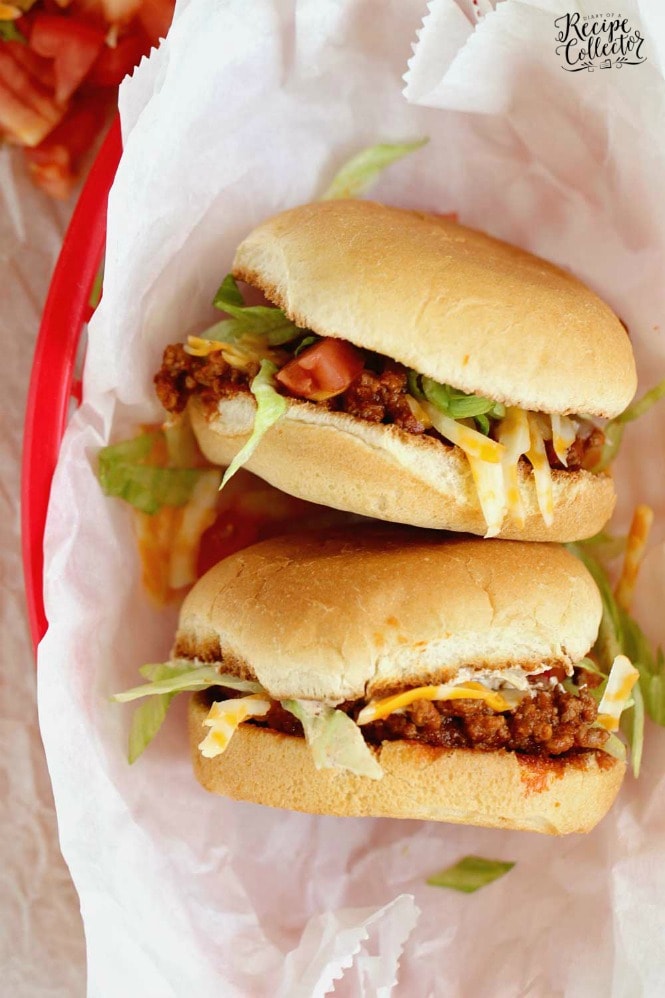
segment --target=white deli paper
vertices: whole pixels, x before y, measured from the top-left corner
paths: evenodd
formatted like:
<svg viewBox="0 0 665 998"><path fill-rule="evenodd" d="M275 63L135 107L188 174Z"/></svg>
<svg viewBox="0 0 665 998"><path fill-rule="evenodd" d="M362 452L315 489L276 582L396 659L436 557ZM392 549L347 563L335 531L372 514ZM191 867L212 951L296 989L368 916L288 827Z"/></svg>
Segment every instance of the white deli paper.
<svg viewBox="0 0 665 998"><path fill-rule="evenodd" d="M346 157L368 144L430 136L428 145L387 172L372 194L388 203L459 213L461 220L524 246L570 268L606 297L632 330L643 388L665 375L665 285L665 205L661 196L665 167L665 89L660 60L665 34L654 5L621 7L646 36L646 63L594 72L566 72L556 52L554 17L575 5L506 3L479 21L435 0L411 67L406 100L401 91L411 42L426 10L417 0L378 3L367 0L233 0L181 3L167 41L121 90L125 151L110 198L104 297L91 325L83 404L68 429L54 483L46 537L46 605L50 628L39 650L40 718L58 809L62 847L81 898L88 948L91 996L323 995L329 991L370 995L412 995L627 995L663 993L665 972L660 943L665 936L665 733L649 723L643 772L638 783L630 775L610 816L590 836L557 839L419 822L320 818L271 810L208 796L194 782L187 756L184 703L176 705L155 743L131 769L124 760L129 711L108 702L110 692L135 684L138 665L168 655L175 613L153 609L141 590L130 514L122 503L102 497L93 472L98 448L132 433L138 422L160 419L151 384L163 347L213 315L209 304L243 234L271 212L318 197ZM656 540L664 537L662 412L654 412L628 431L617 470L622 524L637 498L652 503L659 517ZM427 886L425 877L469 854L517 862L508 876L470 897ZM662 548L654 548L644 577L663 580ZM437 34L454 19L457 34Z"/></svg>

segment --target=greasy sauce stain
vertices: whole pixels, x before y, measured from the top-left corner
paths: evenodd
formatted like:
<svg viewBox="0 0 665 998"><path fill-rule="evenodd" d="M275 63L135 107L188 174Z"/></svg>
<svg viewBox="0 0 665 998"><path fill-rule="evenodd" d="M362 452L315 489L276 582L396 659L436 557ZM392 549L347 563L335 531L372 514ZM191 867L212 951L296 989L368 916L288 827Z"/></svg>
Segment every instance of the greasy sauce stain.
<svg viewBox="0 0 665 998"><path fill-rule="evenodd" d="M399 621L393 616L387 617L385 622L388 626L395 627L399 627Z"/></svg>
<svg viewBox="0 0 665 998"><path fill-rule="evenodd" d="M526 789L527 793L541 793L548 789L549 784L552 778L563 778L566 760L545 757L531 756L515 753L520 769L520 778Z"/></svg>
<svg viewBox="0 0 665 998"><path fill-rule="evenodd" d="M565 755L561 757L532 756L515 753L520 769L521 782L525 785L527 793L541 793L547 789L551 780L555 778L562 778L566 770L573 766L586 771L590 756L594 757L600 769L611 769L615 763L614 758L601 751L586 750Z"/></svg>
<svg viewBox="0 0 665 998"><path fill-rule="evenodd" d="M380 648L384 647L385 643L385 638L383 634L379 632L375 632L373 636L376 647Z"/></svg>

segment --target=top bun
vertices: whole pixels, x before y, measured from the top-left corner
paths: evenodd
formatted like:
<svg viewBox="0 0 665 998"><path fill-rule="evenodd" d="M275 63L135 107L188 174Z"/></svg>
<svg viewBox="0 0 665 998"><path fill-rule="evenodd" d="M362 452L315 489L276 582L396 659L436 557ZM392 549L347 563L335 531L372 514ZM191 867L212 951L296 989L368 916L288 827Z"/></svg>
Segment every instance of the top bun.
<svg viewBox="0 0 665 998"><path fill-rule="evenodd" d="M581 562L562 548L547 544L444 538L436 532L364 525L357 528L276 538L254 545L223 560L198 582L183 603L174 655L214 660L223 656L224 670L257 679L275 699L308 698L335 701L358 698L402 687L454 679L460 669L502 669L511 664L534 670L545 664L578 662L595 641L601 617L601 600L596 586Z"/></svg>
<svg viewBox="0 0 665 998"><path fill-rule="evenodd" d="M337 337L388 356L440 382L522 408L551 413L587 413L608 418L617 415L628 405L636 389L635 363L626 330L608 306L576 278L540 258L440 216L388 207L369 201L343 200L312 203L283 212L260 225L237 247L233 275L259 288L297 324L324 336Z"/></svg>

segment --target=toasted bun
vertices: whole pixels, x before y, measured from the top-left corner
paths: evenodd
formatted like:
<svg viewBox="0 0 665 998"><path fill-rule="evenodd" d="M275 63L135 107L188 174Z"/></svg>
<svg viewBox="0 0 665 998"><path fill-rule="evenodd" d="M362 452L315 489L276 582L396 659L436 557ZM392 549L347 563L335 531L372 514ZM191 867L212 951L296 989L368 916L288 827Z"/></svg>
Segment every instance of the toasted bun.
<svg viewBox="0 0 665 998"><path fill-rule="evenodd" d="M544 664L579 661L595 641L602 611L598 589L582 563L560 546L445 538L440 534L376 525L273 538L229 556L208 572L191 590L182 607L174 654L211 660L223 656L225 670L257 679L274 699L307 698L336 702L404 687L452 680L462 668L482 670L518 665L534 671Z"/></svg>
<svg viewBox="0 0 665 998"><path fill-rule="evenodd" d="M265 434L245 467L278 488L297 497L366 516L423 527L459 531L483 535L487 529L468 461L460 449L446 446L433 438L406 433L394 425L371 424L344 413L329 412L313 404L289 400L287 414ZM520 467L520 490L527 516L522 528L507 514L499 536L510 539L566 542L591 537L602 529L612 514L616 498L611 478L585 472L553 471L554 520L548 528L538 508L533 472L522 463ZM247 394L219 402L219 413L210 420L196 397L190 401L189 410L196 437L205 456L213 463L227 466L249 437L255 414L254 402Z"/></svg>
<svg viewBox="0 0 665 998"><path fill-rule="evenodd" d="M626 765L605 755L601 766L595 752L584 753L570 761L522 757L515 753L441 749L403 741L386 742L375 751L385 775L378 781L343 772L316 769L304 739L245 724L238 729L225 753L213 759L204 759L196 748L207 732L202 723L208 711L202 696L191 698L189 717L190 742L195 775L206 790L236 799L287 809L325 815L411 818L558 834L590 831L607 812L618 793Z"/></svg>
<svg viewBox="0 0 665 998"><path fill-rule="evenodd" d="M557 413L584 413L612 417L625 409L636 389L635 363L627 333L609 307L577 279L542 259L439 216L393 208L366 201L325 201L298 207L273 217L254 230L238 247L233 274L259 288L297 323L324 336L345 338L357 345L387 355L425 375L469 393L476 393L526 409Z"/></svg>

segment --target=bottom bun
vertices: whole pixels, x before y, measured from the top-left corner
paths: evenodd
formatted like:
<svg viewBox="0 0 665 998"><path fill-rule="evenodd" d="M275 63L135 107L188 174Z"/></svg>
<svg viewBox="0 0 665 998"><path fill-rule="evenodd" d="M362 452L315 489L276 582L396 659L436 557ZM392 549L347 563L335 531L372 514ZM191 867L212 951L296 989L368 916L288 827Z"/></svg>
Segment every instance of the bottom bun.
<svg viewBox="0 0 665 998"><path fill-rule="evenodd" d="M344 413L329 412L311 404L289 400L287 414L266 433L244 467L279 489L301 499L361 515L423 527L485 535L487 527L467 458L458 447L445 446L431 437L408 434L396 426L370 423ZM616 498L612 478L583 471L552 471L553 523L547 527L539 510L533 472L523 462L518 467L519 487L526 518L522 527L507 514L498 536L506 539L567 542L590 537L600 531L612 515ZM228 465L248 440L256 411L252 400L243 394L219 403L217 415L210 419L197 397L190 401L189 409L192 426L203 454L212 464Z"/></svg>
<svg viewBox="0 0 665 998"><path fill-rule="evenodd" d="M208 730L202 725L209 709L202 695L191 698L189 717L190 742L195 775L205 790L239 800L320 815L409 818L538 832L555 835L590 831L606 814L619 791L626 764L605 754L586 752L567 760L523 756L507 751L484 752L468 749L444 749L402 741L384 742L376 753L385 774L379 781L334 770L316 770L304 739L245 723L236 731L225 754L212 759L203 758L197 747Z"/></svg>

